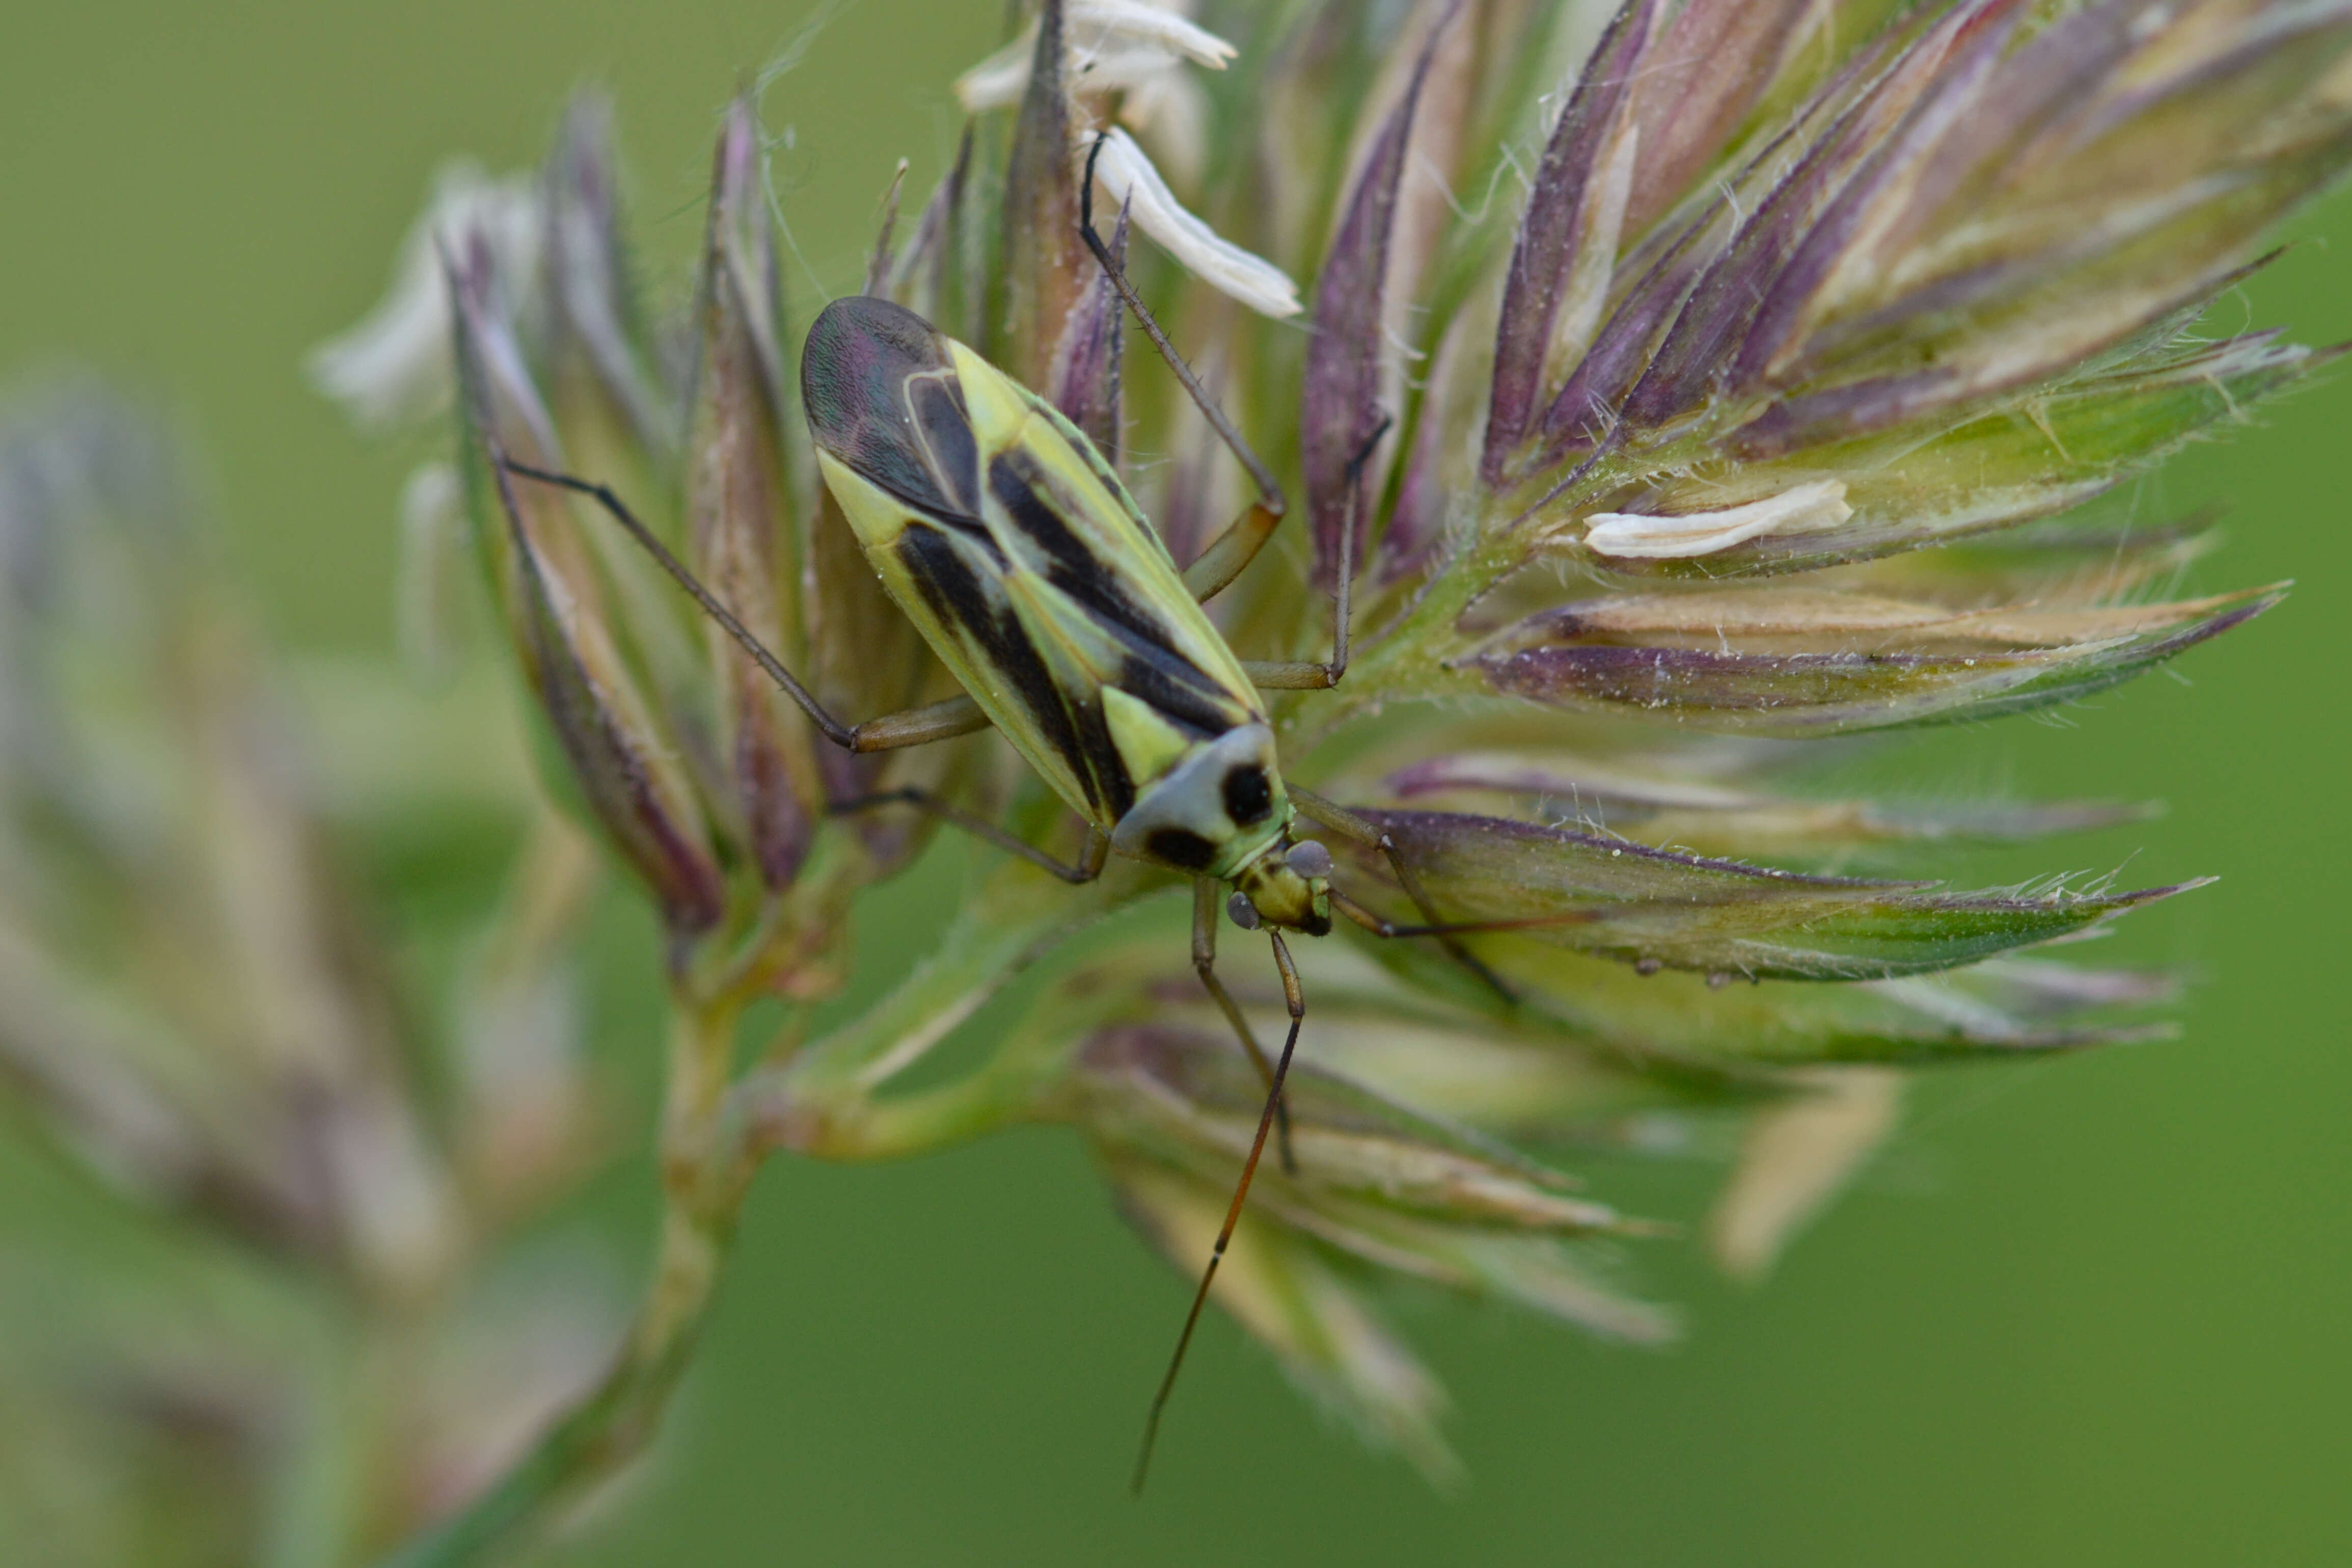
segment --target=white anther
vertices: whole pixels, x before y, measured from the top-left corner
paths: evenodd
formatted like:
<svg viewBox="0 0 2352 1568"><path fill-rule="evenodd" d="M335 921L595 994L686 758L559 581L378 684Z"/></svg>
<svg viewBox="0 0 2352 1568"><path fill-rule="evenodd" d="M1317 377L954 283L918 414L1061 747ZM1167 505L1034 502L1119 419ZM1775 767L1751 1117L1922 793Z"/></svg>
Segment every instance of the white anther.
<svg viewBox="0 0 2352 1568"><path fill-rule="evenodd" d="M1291 870L1303 877L1313 879L1328 877L1333 868L1333 859L1328 848L1318 841L1307 840L1294 844L1286 852L1286 861Z"/></svg>
<svg viewBox="0 0 2352 1568"><path fill-rule="evenodd" d="M1853 517L1843 481L1825 480L1797 486L1764 499L1724 509L1666 517L1616 513L1597 513L1587 519L1586 546L1605 556L1649 558L1688 558L1714 553L1760 536L1832 528Z"/></svg>
<svg viewBox="0 0 2352 1568"><path fill-rule="evenodd" d="M494 181L475 165L459 163L440 172L427 206L404 238L394 282L375 308L361 322L313 350L307 363L311 381L361 425L383 427L428 416L446 404L454 392L451 312L441 246L459 255L478 238L487 246L498 277L509 291L535 288L539 278L544 209L538 182L525 175Z"/></svg>
<svg viewBox="0 0 2352 1568"><path fill-rule="evenodd" d="M1116 38L1150 44L1209 69L1223 70L1240 53L1236 46L1194 24L1178 11L1143 0L1076 0L1068 12L1071 24L1076 28L1098 27L1105 40Z"/></svg>
<svg viewBox="0 0 2352 1568"><path fill-rule="evenodd" d="M1176 201L1148 156L1124 130L1108 131L1095 165L1097 183L1108 195L1110 211L1129 203L1134 224L1187 269L1214 287L1264 315L1278 319L1297 314L1301 308L1297 283L1271 262L1229 242ZM1081 172L1094 145L1091 133L1076 144L1073 157Z"/></svg>
<svg viewBox="0 0 2352 1568"><path fill-rule="evenodd" d="M1076 91L1095 93L1131 89L1175 69L1185 61L1221 71L1239 53L1235 46L1195 25L1177 11L1139 0L1076 0L1065 13L1070 69ZM1026 91L1035 49L1037 24L1034 19L1017 38L960 77L954 89L961 107L972 114L1016 105Z"/></svg>
<svg viewBox="0 0 2352 1568"><path fill-rule="evenodd" d="M1227 901L1227 912L1234 924L1243 929L1253 931L1258 929L1262 923L1259 914L1244 894L1235 891Z"/></svg>

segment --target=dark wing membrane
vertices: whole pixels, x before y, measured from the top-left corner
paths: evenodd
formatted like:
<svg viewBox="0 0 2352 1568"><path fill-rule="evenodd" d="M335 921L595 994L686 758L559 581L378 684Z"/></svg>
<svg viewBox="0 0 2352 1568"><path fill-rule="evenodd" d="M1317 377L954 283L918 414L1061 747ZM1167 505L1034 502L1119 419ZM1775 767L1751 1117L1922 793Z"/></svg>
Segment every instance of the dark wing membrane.
<svg viewBox="0 0 2352 1568"><path fill-rule="evenodd" d="M919 316L887 300L851 296L829 304L811 326L802 361L802 389L813 435L832 455L913 508L935 515L971 517L977 510L978 455L946 340Z"/></svg>
<svg viewBox="0 0 2352 1568"><path fill-rule="evenodd" d="M916 434L929 458L931 470L957 511L966 517L975 517L980 509L978 447L959 386L950 373L916 376L907 383L908 402Z"/></svg>

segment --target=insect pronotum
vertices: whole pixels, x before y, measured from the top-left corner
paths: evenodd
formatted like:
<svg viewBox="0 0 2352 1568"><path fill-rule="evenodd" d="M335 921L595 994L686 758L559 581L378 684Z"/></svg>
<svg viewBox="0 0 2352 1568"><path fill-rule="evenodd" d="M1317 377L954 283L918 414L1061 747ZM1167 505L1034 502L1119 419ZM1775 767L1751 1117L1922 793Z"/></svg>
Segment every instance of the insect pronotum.
<svg viewBox="0 0 2352 1568"><path fill-rule="evenodd" d="M1280 1123L1285 1163L1291 1166L1283 1089L1306 1011L1285 931L1328 935L1334 910L1376 936L1435 937L1492 985L1501 986L1453 936L1537 922L1441 923L1396 847L1374 824L1283 779L1261 690L1335 686L1347 670L1356 488L1381 423L1349 468L1350 505L1335 587L1332 656L1324 662L1243 662L1201 608L1250 563L1286 511L1281 486L1203 389L1145 307L1092 226L1090 159L1082 195L1082 235L1158 350L1256 484L1256 498L1181 571L1117 476L1084 434L1049 403L900 305L867 296L835 299L811 324L801 363L803 398L823 476L886 589L968 695L851 725L835 718L604 485L513 462L493 451L505 471L592 497L683 587L834 743L858 753L919 745L994 727L1087 825L1080 858L1066 862L921 789L905 788L830 803L835 814L898 804L928 811L1075 884L1093 880L1114 852L1192 878L1195 971L1266 1082L1267 1097L1223 1223L1148 1415L1131 1483L1142 1487L1160 1421L1271 1132ZM1219 890L1236 925L1266 931L1290 1018L1283 1048L1270 1061L1214 967ZM1331 886L1329 851L1294 831L1300 816L1382 853L1426 924L1396 925Z"/></svg>

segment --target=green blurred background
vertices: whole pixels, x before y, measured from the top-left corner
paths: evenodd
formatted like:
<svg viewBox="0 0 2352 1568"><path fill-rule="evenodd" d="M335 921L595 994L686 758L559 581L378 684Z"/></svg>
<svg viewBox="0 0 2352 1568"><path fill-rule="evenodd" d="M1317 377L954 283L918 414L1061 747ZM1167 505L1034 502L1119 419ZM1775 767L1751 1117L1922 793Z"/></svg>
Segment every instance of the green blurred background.
<svg viewBox="0 0 2352 1568"><path fill-rule="evenodd" d="M2168 800L2167 819L1970 863L1975 882L2125 862L2135 883L2217 872L2220 884L2127 921L2113 956L2185 964L2197 975L2180 1041L1927 1081L1899 1141L1759 1291L1720 1283L1681 1242L1646 1244L1639 1261L1656 1295L1687 1303L1688 1342L1664 1354L1604 1349L1532 1322L1437 1299L1400 1308L1454 1393L1469 1489L1449 1499L1327 1428L1222 1322L1195 1354L1148 1499L1126 1497L1124 1467L1183 1291L1123 1229L1068 1136L1022 1134L898 1167L778 1166L762 1177L704 1358L654 1471L551 1560L568 1564L859 1563L2326 1563L2352 1561L2352 1169L2342 885L2352 568L2352 383L2338 377L2171 465L2141 498L2151 516L2223 502L2231 541L2196 587L2301 579L2284 610L2084 710L1911 740L1868 764L1880 780ZM463 152L497 170L535 164L572 85L601 80L618 101L645 271L665 298L684 289L718 106L807 20L804 8L718 0L409 0L401 5L102 4L11 6L0 40L0 368L82 360L163 395L203 455L233 559L272 632L304 653L381 656L389 646L394 497L416 448L362 444L301 381L301 353L371 305L437 163ZM772 127L794 130L782 200L804 258L789 287L853 287L880 191L901 153L920 192L953 141L949 81L996 37L995 0L866 0L845 8L768 100ZM2352 333L2352 197L2338 196L2296 225L2303 242L2222 312L2324 343ZM651 1093L656 952L649 923L617 895L597 935L602 1044ZM499 867L386 861L375 870L406 908L490 896ZM582 1215L635 1255L650 1223L648 1169L634 1159L600 1184ZM1707 1172L1592 1168L1600 1190L1637 1208L1690 1213Z"/></svg>

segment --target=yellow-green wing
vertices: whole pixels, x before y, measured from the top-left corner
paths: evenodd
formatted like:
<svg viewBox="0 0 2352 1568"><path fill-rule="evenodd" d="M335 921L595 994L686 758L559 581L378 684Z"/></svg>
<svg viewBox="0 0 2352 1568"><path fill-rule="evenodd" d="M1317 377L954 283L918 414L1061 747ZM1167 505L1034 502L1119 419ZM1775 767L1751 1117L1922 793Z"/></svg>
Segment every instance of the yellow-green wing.
<svg viewBox="0 0 2352 1568"><path fill-rule="evenodd" d="M1116 480L1076 431L1027 391L910 313L879 300L836 301L812 329L803 378L824 475L886 588L999 729L1066 800L1108 831L1126 814L1138 794L1204 741L1265 717L1254 687Z"/></svg>

